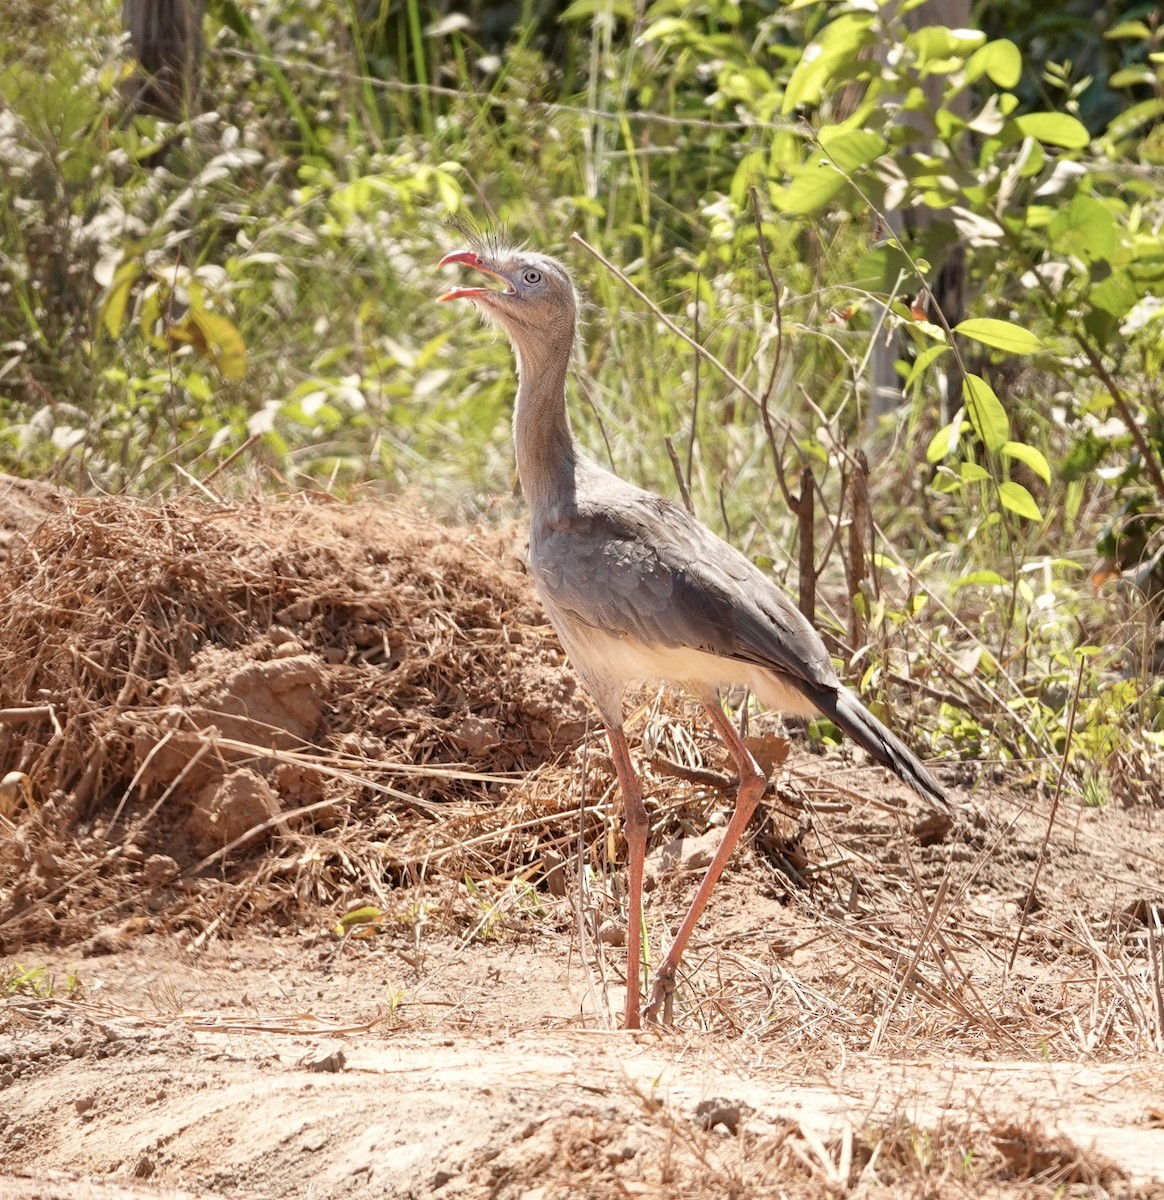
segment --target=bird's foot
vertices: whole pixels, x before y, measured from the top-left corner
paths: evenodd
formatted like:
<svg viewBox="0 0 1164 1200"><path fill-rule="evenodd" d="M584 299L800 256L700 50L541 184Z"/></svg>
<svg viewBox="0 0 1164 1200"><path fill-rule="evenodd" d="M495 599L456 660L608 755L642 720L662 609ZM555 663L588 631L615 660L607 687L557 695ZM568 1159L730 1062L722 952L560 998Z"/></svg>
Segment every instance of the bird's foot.
<svg viewBox="0 0 1164 1200"><path fill-rule="evenodd" d="M673 1014L673 999L676 988L674 967L664 964L655 975L652 987L652 998L644 1008L642 1014L644 1022L653 1023L657 1021L660 1008L662 1008L662 1023L669 1026L672 1022Z"/></svg>

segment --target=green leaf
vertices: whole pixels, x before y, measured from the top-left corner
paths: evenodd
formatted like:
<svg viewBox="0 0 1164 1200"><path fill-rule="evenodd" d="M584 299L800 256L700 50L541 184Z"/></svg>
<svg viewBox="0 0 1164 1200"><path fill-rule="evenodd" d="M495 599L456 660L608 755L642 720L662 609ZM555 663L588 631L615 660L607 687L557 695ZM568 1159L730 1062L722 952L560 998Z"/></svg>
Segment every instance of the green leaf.
<svg viewBox="0 0 1164 1200"><path fill-rule="evenodd" d="M967 374L964 380L963 387L967 415L972 427L988 451L997 452L1010 440L1009 420L1004 408L989 384L977 375Z"/></svg>
<svg viewBox="0 0 1164 1200"><path fill-rule="evenodd" d="M992 586L1009 588L1010 584L1006 579L995 571L987 570L976 570L965 574L955 581L953 586L956 590L966 586Z"/></svg>
<svg viewBox="0 0 1164 1200"><path fill-rule="evenodd" d="M740 209L744 209L749 189L753 184L760 185L766 179L766 158L763 152L755 151L744 156L737 167L730 186L730 193L733 204Z"/></svg>
<svg viewBox="0 0 1164 1200"><path fill-rule="evenodd" d="M1164 98L1154 97L1130 106L1115 116L1107 127L1104 141L1118 140L1131 136L1138 127L1155 121L1164 111Z"/></svg>
<svg viewBox="0 0 1164 1200"><path fill-rule="evenodd" d="M1155 73L1145 65L1139 64L1114 72L1108 80L1108 86L1115 89L1133 86L1153 86L1155 82Z"/></svg>
<svg viewBox="0 0 1164 1200"><path fill-rule="evenodd" d="M963 461L959 466L959 476L964 483L977 483L991 479L990 473L978 463Z"/></svg>
<svg viewBox="0 0 1164 1200"><path fill-rule="evenodd" d="M967 62L965 70L968 82L973 82L984 73L998 88L1013 89L1021 79L1022 65L1021 53L1013 42L1005 39L999 39L987 43L976 51Z"/></svg>
<svg viewBox="0 0 1164 1200"><path fill-rule="evenodd" d="M903 384L904 390L909 390L918 379L941 357L949 351L949 345L939 343L928 347L918 354Z"/></svg>
<svg viewBox="0 0 1164 1200"><path fill-rule="evenodd" d="M341 936L353 927L374 922L380 919L384 914L382 910L374 906L365 906L349 911L342 915L334 928L334 933Z"/></svg>
<svg viewBox="0 0 1164 1200"><path fill-rule="evenodd" d="M926 452L926 459L932 466L955 452L964 423L963 415L960 410L951 422L937 431L931 439Z"/></svg>
<svg viewBox="0 0 1164 1200"><path fill-rule="evenodd" d="M845 178L818 151L797 173L788 187L775 187L771 189L770 196L772 203L782 211L802 215L814 214L823 208L847 186Z"/></svg>
<svg viewBox="0 0 1164 1200"><path fill-rule="evenodd" d="M1009 441L1001 449L1001 454L1006 457L1020 461L1047 483L1050 483L1051 475L1049 463L1043 454L1035 447L1021 442Z"/></svg>
<svg viewBox="0 0 1164 1200"><path fill-rule="evenodd" d="M1012 481L1006 481L999 486L999 497L1003 507L1026 519L1034 521L1043 521L1043 516L1031 493L1023 486Z"/></svg>
<svg viewBox="0 0 1164 1200"><path fill-rule="evenodd" d="M1137 304L1141 297L1135 283L1126 270L1114 271L1103 281L1092 288L1088 297L1093 308L1112 317L1112 323L1122 318Z"/></svg>
<svg viewBox="0 0 1164 1200"><path fill-rule="evenodd" d="M917 53L919 66L929 67L931 71L940 68L951 69L983 46L986 35L980 31L968 29L954 29L940 25L926 25L908 36L907 42Z"/></svg>
<svg viewBox="0 0 1164 1200"><path fill-rule="evenodd" d="M1088 262L1108 261L1116 247L1119 236L1113 211L1105 202L1081 192L1074 196L1069 205L1057 213L1048 226L1048 235L1054 252L1060 255L1074 255Z"/></svg>
<svg viewBox="0 0 1164 1200"><path fill-rule="evenodd" d="M246 372L246 348L242 336L230 320L220 314L201 308L192 307L182 321L170 327L167 334L173 342L191 345L214 365L226 379L242 379Z"/></svg>
<svg viewBox="0 0 1164 1200"><path fill-rule="evenodd" d="M1116 24L1104 33L1105 39L1119 39L1126 38L1149 41L1152 37L1152 31L1145 22L1133 20L1128 20Z"/></svg>
<svg viewBox="0 0 1164 1200"><path fill-rule="evenodd" d="M562 21L582 21L609 14L619 17L629 22L634 20L635 10L631 0L574 0L558 18Z"/></svg>
<svg viewBox="0 0 1164 1200"><path fill-rule="evenodd" d="M990 318L972 318L960 322L955 328L955 332L980 343L1015 354L1035 353L1043 348L1041 340L1029 330L1014 323Z"/></svg>
<svg viewBox="0 0 1164 1200"><path fill-rule="evenodd" d="M859 51L869 39L873 16L869 13L850 13L839 17L828 25L805 49L788 82L782 104L781 112L786 116L800 106L814 106L819 103L826 88L840 67L848 60L856 60Z"/></svg>
<svg viewBox="0 0 1164 1200"><path fill-rule="evenodd" d="M888 143L884 137L866 130L854 129L839 132L833 127L820 130L820 141L829 158L840 171L851 174L876 160L888 149Z"/></svg>
<svg viewBox="0 0 1164 1200"><path fill-rule="evenodd" d="M1068 452L1060 464L1060 473L1065 482L1071 483L1089 477L1112 447L1112 442L1098 437L1089 430Z"/></svg>
<svg viewBox="0 0 1164 1200"><path fill-rule="evenodd" d="M868 252L855 269L851 283L863 289L883 294L896 294L901 291L904 281L912 278L914 271L913 265L898 243L891 241L876 247Z"/></svg>
<svg viewBox="0 0 1164 1200"><path fill-rule="evenodd" d="M102 323L111 338L117 339L121 331L131 291L140 274L141 265L139 260L134 259L120 264L102 302L100 315Z"/></svg>
<svg viewBox="0 0 1164 1200"><path fill-rule="evenodd" d="M1012 123L1023 137L1030 136L1045 144L1057 145L1069 149L1085 149L1090 143L1090 135L1086 128L1078 119L1067 114L1046 112L1026 114L1015 118Z"/></svg>

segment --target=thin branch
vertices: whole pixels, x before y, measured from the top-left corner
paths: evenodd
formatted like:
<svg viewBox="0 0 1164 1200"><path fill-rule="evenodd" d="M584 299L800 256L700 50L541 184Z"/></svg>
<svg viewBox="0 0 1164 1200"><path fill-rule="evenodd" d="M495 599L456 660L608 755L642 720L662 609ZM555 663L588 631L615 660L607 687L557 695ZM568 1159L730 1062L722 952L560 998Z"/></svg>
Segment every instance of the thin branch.
<svg viewBox="0 0 1164 1200"><path fill-rule="evenodd" d="M1007 968L1008 972L1013 969L1035 893L1036 886L1045 860L1047 848L1061 798L1075 726L1075 721L1082 684L1084 668L1084 659L1080 657L1077 679L1068 720L1059 773L1042 842L1029 888L1019 916L1019 921Z"/></svg>
<svg viewBox="0 0 1164 1200"><path fill-rule="evenodd" d="M686 490L685 494L689 495L693 469L693 454L696 440L700 393L700 357L697 353L694 359L693 374L693 399L691 417L691 426L687 449L686 472ZM700 307L699 295L701 275L697 272L694 312L694 337L698 342L700 337L699 319Z"/></svg>
<svg viewBox="0 0 1164 1200"><path fill-rule="evenodd" d="M596 259L627 288L673 333L686 343L710 365L759 408L763 405L760 396L737 376L711 352L683 330L624 273L578 233L573 233L570 240L582 247Z"/></svg>
<svg viewBox="0 0 1164 1200"><path fill-rule="evenodd" d="M670 435L664 435L664 444L668 455L670 459L684 505L689 514L695 515L689 488L683 472L679 458Z"/></svg>

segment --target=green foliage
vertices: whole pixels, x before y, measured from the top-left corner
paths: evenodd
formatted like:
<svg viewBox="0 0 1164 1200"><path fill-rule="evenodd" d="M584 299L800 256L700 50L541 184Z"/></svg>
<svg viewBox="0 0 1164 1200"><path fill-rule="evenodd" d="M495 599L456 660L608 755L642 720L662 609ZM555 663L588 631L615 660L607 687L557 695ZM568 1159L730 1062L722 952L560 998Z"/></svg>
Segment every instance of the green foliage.
<svg viewBox="0 0 1164 1200"><path fill-rule="evenodd" d="M46 967L28 967L16 962L0 964L0 997L26 996L41 999L52 998L70 1000L80 999L84 994L84 984L75 971L70 970L63 984L58 983L56 978Z"/></svg>
<svg viewBox="0 0 1164 1200"><path fill-rule="evenodd" d="M123 113L117 5L93 1L38 12L36 34L0 21L0 276L0 468L55 475L79 488L163 492L194 481L220 495L268 480L285 487L419 489L437 509L481 509L513 483L507 431L514 382L507 346L432 301L442 288L433 265L458 236L444 222L469 208L553 252L577 229L769 404L764 415L706 370L681 340L582 255L570 253L590 309L575 414L581 439L637 482L674 491L670 436L696 508L783 578L794 532L774 476L812 466L820 500L818 568L829 600L839 594L853 448L862 442L874 460L874 520L931 585L927 591L887 553L856 595L868 636L850 664L874 692L893 676L938 677L940 740L969 754L1037 759L1067 746L1070 712L1047 695L1075 687L1079 653L1088 648L1081 719L1099 731L1134 713L1146 736L1161 723L1145 680L1135 703L1109 690L1106 672L1135 673L1106 635L1110 616L1084 583L1090 545L1145 587L1164 553L1164 425L1156 385L1164 362L1164 206L1154 171L1164 159L1164 47L1147 10L1130 9L1087 44L1078 38L1096 15L1070 0L1059 15L1067 42L1037 61L1034 46L1055 45L1048 19L1017 0L985 7L981 29L911 28L875 4L591 1L471 6L452 15L418 3L294 0L277 6L210 0L203 113L178 127ZM898 334L905 408L876 432L865 417L868 361L887 332ZM963 261L971 311L947 322L925 298L942 266ZM1102 758L1120 754L1100 735L1077 742ZM919 613L932 641L918 648Z"/></svg>

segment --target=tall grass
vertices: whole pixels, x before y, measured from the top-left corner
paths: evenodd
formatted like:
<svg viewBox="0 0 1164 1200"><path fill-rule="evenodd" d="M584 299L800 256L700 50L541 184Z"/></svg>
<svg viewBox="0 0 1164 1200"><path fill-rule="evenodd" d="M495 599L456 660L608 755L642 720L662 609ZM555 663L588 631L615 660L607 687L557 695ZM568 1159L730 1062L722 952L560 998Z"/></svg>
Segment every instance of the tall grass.
<svg viewBox="0 0 1164 1200"><path fill-rule="evenodd" d="M1076 680L1075 646L1106 644L1090 631L1105 620L1063 562L1085 563L1102 512L1054 492L1046 507L1071 512L1011 542L1015 564L1030 563L1024 595L943 586L988 551L965 532L979 519L962 497L936 489L921 452L937 424L937 393L923 387L885 428L868 430L860 374L873 331L857 266L876 238L876 221L775 219L761 196L758 233L747 194L787 137L777 117L756 120L784 68L779 48L805 36L805 11L773 15L754 46L711 10L666 48L637 19L624 23L601 8L575 23L560 61L547 61L533 22L517 30L503 58L492 63L470 28L429 26L418 0L397 9L356 5L217 6L208 24L206 86L212 109L175 130L119 111L115 5L94 1L41 14L51 33L36 46L0 25L4 125L0 143L0 346L1 468L19 473L50 473L77 488L163 495L197 480L224 497L264 485L323 488L340 495L408 489L439 513L516 507L508 426L514 381L508 348L471 316L433 303L443 286L433 265L456 238L444 220L466 209L571 262L587 304L572 403L577 433L590 452L641 484L678 494L666 439L682 449L695 510L794 586L795 526L777 479L814 468L823 619L840 634L847 600L841 551L845 477L860 445L875 461L874 511L881 565L869 589L869 645L851 648L868 687L923 673L943 742L978 756L1052 757L1064 746L1067 712L1043 692ZM567 245L575 230L600 247L659 307L760 394L774 381L769 403L778 437L770 443L756 407L711 370L615 277ZM1146 684L1131 699L1104 691L1102 652L1087 673L1101 725L1134 710L1149 733L1158 719ZM1033 402L1022 410L1026 438L1061 459L1061 434ZM223 372L224 349L235 335L246 351L245 375ZM61 120L49 126L27 80L53 94ZM1133 781L1145 773L1127 760L1114 768ZM148 160L170 141L162 166Z"/></svg>

